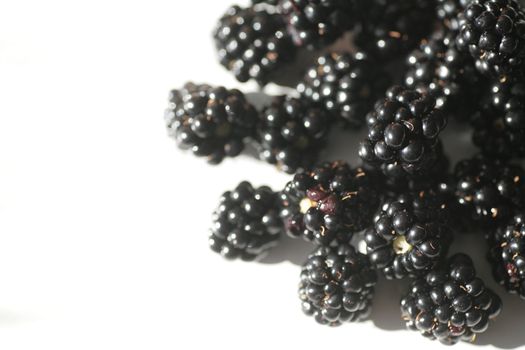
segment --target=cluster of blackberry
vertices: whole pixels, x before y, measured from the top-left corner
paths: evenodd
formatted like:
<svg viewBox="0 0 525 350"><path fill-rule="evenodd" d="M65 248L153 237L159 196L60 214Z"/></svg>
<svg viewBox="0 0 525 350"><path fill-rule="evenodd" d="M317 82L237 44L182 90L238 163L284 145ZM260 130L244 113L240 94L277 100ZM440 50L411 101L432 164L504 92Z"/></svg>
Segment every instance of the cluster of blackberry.
<svg viewBox="0 0 525 350"><path fill-rule="evenodd" d="M250 7L231 6L220 19L213 34L220 62L242 82L253 79L262 87L287 73L291 65L303 69L303 78L290 83L296 90L285 96L275 96L259 109L240 90L189 83L171 92L166 117L167 129L180 148L189 149L214 165L250 147L259 158L294 176L277 192L265 186L257 188L245 181L223 194L214 215L209 241L211 249L229 259L257 260L277 245L282 234L312 242L313 250L302 267L299 288L303 311L322 324L333 326L364 319L370 314L377 277L411 280L410 289L401 297L401 315L410 329L447 344L474 340L501 311L501 299L477 276L473 261L464 254L448 255L455 236L466 231L482 231L473 239L485 239L490 246L488 256L496 282L525 299L525 171L518 162L525 156L525 6L516 0L265 0L252 0ZM329 133L339 125L342 130L366 128L366 137L358 145L361 163L353 166L343 161L323 161L323 152L334 139ZM458 162L452 170L440 136L452 119L470 133L478 154ZM313 55L304 50L322 50L310 67L298 58Z"/></svg>

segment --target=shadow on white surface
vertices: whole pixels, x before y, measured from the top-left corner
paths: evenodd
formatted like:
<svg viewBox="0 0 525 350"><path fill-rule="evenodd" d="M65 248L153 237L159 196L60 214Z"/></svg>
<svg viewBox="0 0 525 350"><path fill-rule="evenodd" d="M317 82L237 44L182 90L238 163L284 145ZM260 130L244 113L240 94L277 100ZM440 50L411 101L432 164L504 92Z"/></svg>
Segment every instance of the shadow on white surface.
<svg viewBox="0 0 525 350"><path fill-rule="evenodd" d="M343 129L339 127L334 127L331 131L329 137L329 142L320 159L332 161L335 160L343 160L354 166L358 165L360 161L358 154L359 143L366 137L366 130L359 130Z"/></svg>
<svg viewBox="0 0 525 350"><path fill-rule="evenodd" d="M294 88L303 77L306 69L314 64L317 57L320 53L320 51L311 51L304 49L300 49L293 64L289 64L282 68L276 71L273 75L272 81L276 84L282 86Z"/></svg>
<svg viewBox="0 0 525 350"><path fill-rule="evenodd" d="M275 264L288 261L295 265L300 266L304 263L308 255L315 249L314 245L302 239L294 239L284 234L278 246L271 250L260 262L264 264Z"/></svg>
<svg viewBox="0 0 525 350"><path fill-rule="evenodd" d="M384 277L380 276L375 289L375 294L373 304L372 313L370 317L375 326L383 330L392 331L405 330L405 325L400 316L400 312L399 303L400 297L407 289L409 282L405 280L393 280L395 281L386 280Z"/></svg>
<svg viewBox="0 0 525 350"><path fill-rule="evenodd" d="M257 110L261 110L264 107L270 104L272 99L272 96L261 91L257 91L255 92L244 93L246 98Z"/></svg>

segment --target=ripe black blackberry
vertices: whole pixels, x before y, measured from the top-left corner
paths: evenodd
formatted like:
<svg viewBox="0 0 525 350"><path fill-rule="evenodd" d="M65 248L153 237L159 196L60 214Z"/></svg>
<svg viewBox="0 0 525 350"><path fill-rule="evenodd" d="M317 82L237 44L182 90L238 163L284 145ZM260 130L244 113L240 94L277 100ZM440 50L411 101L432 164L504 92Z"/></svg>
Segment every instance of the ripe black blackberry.
<svg viewBox="0 0 525 350"><path fill-rule="evenodd" d="M232 191L227 191L221 196L220 203L213 215L213 223L209 243L211 249L229 260L238 258L248 261L259 258L271 248L276 245L282 231L282 222L279 216L278 201L278 195L265 185L255 189L249 182L243 181Z"/></svg>
<svg viewBox="0 0 525 350"><path fill-rule="evenodd" d="M518 165L510 164L500 159L488 158L479 155L473 158L461 161L455 166L456 197L460 205L465 208L472 223L479 226L483 229L491 229L509 219L513 214L514 210L523 208L525 201L525 171Z"/></svg>
<svg viewBox="0 0 525 350"><path fill-rule="evenodd" d="M520 75L524 73L525 59L525 13L516 0L472 0L464 11L460 32L457 41L458 47L464 50L468 49L476 61L477 69L486 74L499 76L512 75Z"/></svg>
<svg viewBox="0 0 525 350"><path fill-rule="evenodd" d="M427 272L442 260L446 253L451 241L451 233L448 226L451 215L448 200L444 195L432 190L411 194L404 194L395 198L386 199L381 206L381 210L374 219L374 225L365 231L365 242L372 265L379 270L389 279L400 279L409 276L418 276Z"/></svg>
<svg viewBox="0 0 525 350"><path fill-rule="evenodd" d="M169 99L169 106L165 114L165 120L169 135L175 138L179 149L191 149L196 156L206 157L210 164L219 164L225 156L234 157L241 153L244 148L244 143L247 138L253 136L257 119L257 113L254 107L247 102L242 92L235 89L227 89L223 87L214 87L204 84L186 83L182 89L172 90Z"/></svg>
<svg viewBox="0 0 525 350"><path fill-rule="evenodd" d="M337 326L345 322L351 322L363 320L370 314L373 295L377 277L375 272L371 267L366 255L356 252L352 246L344 244L336 247L318 247L308 258L302 268L299 289L299 295L302 302L303 311L308 315L313 316L318 323L333 326Z"/></svg>
<svg viewBox="0 0 525 350"><path fill-rule="evenodd" d="M523 141L525 138L525 80L522 82L510 82L496 83L492 88L492 104L479 109L474 114L471 119L472 124L474 128L473 139L474 144L480 148L483 154L492 157L502 158L525 157L525 144Z"/></svg>
<svg viewBox="0 0 525 350"><path fill-rule="evenodd" d="M440 30L427 40L423 40L418 48L409 55L407 61L408 69L405 75L405 85L422 93L428 93L436 97L436 107L453 116L460 121L464 121L477 110L478 105L487 84L475 68L471 57L467 54L458 51L453 44L454 38L453 32L448 30Z"/></svg>
<svg viewBox="0 0 525 350"><path fill-rule="evenodd" d="M273 73L287 63L293 60L296 50L291 38L286 31L286 25L283 18L278 14L268 12L264 9L252 7L248 8L242 8L232 5L220 19L214 33L215 42L221 64L226 68L234 73L235 76L241 83L253 79L263 86L273 78Z"/></svg>
<svg viewBox="0 0 525 350"><path fill-rule="evenodd" d="M281 201L282 209L281 213L287 233L292 237L302 237L306 240L322 245L329 245L335 242L347 243L355 232L362 230L372 222L372 217L378 206L379 200L380 185L376 180L375 176L361 168L352 168L347 163L340 161L326 162L311 170L298 172L281 193Z"/></svg>
<svg viewBox="0 0 525 350"><path fill-rule="evenodd" d="M368 133L367 139L360 144L359 154L362 159L371 165L381 169L388 177L404 177L408 174L415 175L424 173L434 166L439 157L440 148L438 135L448 123L445 115L436 106L436 99L428 93L421 93L400 86L396 86L388 90L386 99L376 103L375 109L367 115Z"/></svg>
<svg viewBox="0 0 525 350"><path fill-rule="evenodd" d="M258 142L256 146L259 150L260 158L271 164L275 164L281 170L288 173L293 173L300 169L304 169L313 165L326 142L327 135L330 128L331 118L323 109L306 100L282 96L273 97L272 103L262 111L257 129L258 135Z"/></svg>
<svg viewBox="0 0 525 350"><path fill-rule="evenodd" d="M437 150L437 158L435 164L424 173L413 176L407 175L403 177L391 177L383 175L384 181L386 186L386 190L393 194L397 194L405 192L417 192L431 188L436 188L441 184L448 181L450 173L449 170L450 164L450 160L443 151L440 145Z"/></svg>
<svg viewBox="0 0 525 350"><path fill-rule="evenodd" d="M288 24L288 29L292 36L296 45L310 49L320 48L331 43L353 27L357 10L357 1L353 0L282 0L280 3L280 12L287 18Z"/></svg>
<svg viewBox="0 0 525 350"><path fill-rule="evenodd" d="M366 113L372 108L374 103L386 88L385 74L382 69L362 53L351 54L347 53L331 53L318 57L316 64L308 69L303 80L297 87L302 96L315 103L320 103L337 119L352 127L359 127L363 125Z"/></svg>
<svg viewBox="0 0 525 350"><path fill-rule="evenodd" d="M433 1L423 0L405 0L401 1L381 0L371 0L366 3L361 12L361 17L360 26L355 34L354 42L358 48L373 57L389 60L394 56L405 54L415 47L420 40L429 35L432 31L436 16L435 5Z"/></svg>
<svg viewBox="0 0 525 350"><path fill-rule="evenodd" d="M489 259L491 261L494 278L508 291L512 293L516 293L523 299L525 299L525 213L521 212L515 216L509 221L498 227L492 241L492 249L490 250Z"/></svg>
<svg viewBox="0 0 525 350"><path fill-rule="evenodd" d="M459 29L461 24L460 22L462 15L461 15L465 8L471 0L437 0L437 6L436 8L438 17L442 22L448 29L457 30Z"/></svg>
<svg viewBox="0 0 525 350"><path fill-rule="evenodd" d="M406 322L407 327L412 330L420 332L423 336L433 340L437 339L441 342L449 345L454 344L461 340L466 341L474 341L477 334L487 331L489 320L494 318L500 313L502 305L499 296L485 286L483 281L476 276L476 272L471 259L463 254L456 254L449 259L446 265L430 272L424 276L413 281L408 292L401 300L401 307L402 317Z"/></svg>

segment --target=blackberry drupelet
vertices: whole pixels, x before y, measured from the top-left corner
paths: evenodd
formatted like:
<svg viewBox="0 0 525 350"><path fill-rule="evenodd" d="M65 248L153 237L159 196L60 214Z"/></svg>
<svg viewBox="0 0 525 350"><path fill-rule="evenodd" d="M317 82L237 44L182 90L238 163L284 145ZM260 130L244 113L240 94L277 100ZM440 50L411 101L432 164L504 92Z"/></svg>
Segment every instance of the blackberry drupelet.
<svg viewBox="0 0 525 350"><path fill-rule="evenodd" d="M444 344L452 345L460 341L475 341L476 334L485 332L488 327L489 321L494 318L500 313L502 305L499 296L485 286L484 282L476 276L476 272L471 259L463 254L457 254L450 258L446 265L430 272L424 276L413 281L408 292L401 300L401 307L402 317L406 322L407 327L412 330L420 332L423 336L433 340L437 339Z"/></svg>
<svg viewBox="0 0 525 350"><path fill-rule="evenodd" d="M453 32L445 30L440 30L427 40L423 40L418 48L409 55L407 60L408 70L405 75L405 85L422 93L428 93L436 98L436 107L455 117L456 120L464 121L477 110L481 98L488 86L481 75L476 70L471 57L467 54L458 51L453 44L454 38Z"/></svg>
<svg viewBox="0 0 525 350"><path fill-rule="evenodd" d="M300 169L304 169L313 165L317 159L319 152L323 149L331 123L331 117L322 109L306 100L282 96L278 96L273 99L271 104L262 111L257 129L259 142L255 147L259 149L260 158L271 164L275 164L281 170L288 173L293 173Z"/></svg>
<svg viewBox="0 0 525 350"><path fill-rule="evenodd" d="M474 144L480 148L483 154L492 157L502 158L525 157L525 111L525 79L521 82L510 82L496 83L492 88L492 104L484 107L475 112L471 119L472 124L474 128L473 139Z"/></svg>
<svg viewBox="0 0 525 350"><path fill-rule="evenodd" d="M225 156L234 157L241 153L244 148L244 143L247 138L253 136L257 119L257 113L254 107L247 102L242 92L235 89L227 89L223 87L214 87L204 84L186 83L182 89L170 91L169 106L165 114L165 120L169 135L175 138L179 149L191 149L196 156L207 157L208 163L217 164L221 162Z"/></svg>
<svg viewBox="0 0 525 350"><path fill-rule="evenodd" d="M375 109L367 115L368 133L367 139L360 144L359 154L362 159L371 165L381 169L385 175L395 178L402 178L409 174L413 176L423 174L433 167L439 158L440 146L438 135L443 130L447 123L446 117L436 106L436 99L428 93L421 93L400 86L396 86L388 90L386 99L376 103Z"/></svg>
<svg viewBox="0 0 525 350"><path fill-rule="evenodd" d="M469 50L476 61L477 68L483 73L499 77L509 75L520 75L524 73L525 57L525 13L516 0L474 0L464 9L460 33L457 39L457 44L460 49Z"/></svg>
<svg viewBox="0 0 525 350"><path fill-rule="evenodd" d="M223 66L234 73L235 77L241 82L245 82L252 78L262 85L272 80L277 70L293 60L296 52L291 37L287 34L285 21L278 13L269 13L265 9L253 8L241 8L237 6L231 6L221 18L214 32L214 38L220 61Z"/></svg>
<svg viewBox="0 0 525 350"><path fill-rule="evenodd" d="M363 320L370 314L373 295L377 277L375 272L371 267L366 255L359 253L350 245L343 244L336 247L318 247L308 258L302 268L299 289L299 295L302 302L303 311L308 315L313 316L318 323L333 326L338 326L345 322L351 322Z"/></svg>
<svg viewBox="0 0 525 350"><path fill-rule="evenodd" d="M282 0L280 3L280 12L287 18L288 24L288 29L292 36L296 45L310 49L320 48L333 42L353 27L358 8L356 8L358 1L354 0Z"/></svg>
<svg viewBox="0 0 525 350"><path fill-rule="evenodd" d="M363 53L352 54L348 53L331 53L318 57L315 65L309 68L303 80L297 87L302 97L316 103L320 103L337 119L352 127L361 127L365 121L365 116L379 96L383 94L386 87L386 73Z"/></svg>
<svg viewBox="0 0 525 350"><path fill-rule="evenodd" d="M306 240L322 245L328 245L338 242L345 243L349 242L355 232L359 231L371 224L373 215L379 204L379 194L381 185L373 174L361 168L352 168L347 163L340 161L326 162L308 171L302 171L296 174L281 193L281 213L287 233L292 237L302 237Z"/></svg>
<svg viewBox="0 0 525 350"><path fill-rule="evenodd" d="M451 215L449 205L449 199L440 193L430 190L412 194L405 194L392 199L386 199L383 203L381 210L374 219L374 225L365 231L365 242L372 265L379 270L389 279L400 279L410 276L419 276L427 272L442 260L446 253L452 237L448 225Z"/></svg>
<svg viewBox="0 0 525 350"><path fill-rule="evenodd" d="M525 203L525 188L524 184L525 178L525 171L518 165L510 164L502 160L483 157L479 155L473 158L461 161L455 166L456 196L459 203L467 210L469 218L473 223L483 229L491 229L509 219L515 210L522 208Z"/></svg>
<svg viewBox="0 0 525 350"><path fill-rule="evenodd" d="M393 56L405 54L415 47L420 40L428 35L432 32L434 23L436 18L436 11L434 2L426 0L405 0L401 1L381 0L372 0L367 2L361 14L360 26L355 34L354 42L359 49L374 57L386 60L391 60Z"/></svg>
<svg viewBox="0 0 525 350"><path fill-rule="evenodd" d="M213 215L213 223L209 240L209 244L212 250L220 254L227 259L234 259L238 258L249 261L260 257L276 244L283 229L278 207L278 195L265 185L255 189L249 182L243 181L232 191L227 191L221 196L220 203Z"/></svg>
<svg viewBox="0 0 525 350"><path fill-rule="evenodd" d="M497 228L492 244L493 246L488 257L492 265L493 273L496 280L508 291L512 293L516 293L523 299L525 299L525 213L521 212L515 216L508 222L503 224Z"/></svg>

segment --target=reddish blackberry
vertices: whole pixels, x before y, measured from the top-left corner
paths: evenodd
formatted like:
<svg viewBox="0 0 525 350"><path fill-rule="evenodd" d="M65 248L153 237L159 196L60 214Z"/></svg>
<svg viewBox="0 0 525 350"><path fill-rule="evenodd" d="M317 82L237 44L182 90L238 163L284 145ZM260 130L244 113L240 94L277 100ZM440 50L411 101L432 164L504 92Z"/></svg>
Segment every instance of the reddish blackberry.
<svg viewBox="0 0 525 350"><path fill-rule="evenodd" d="M370 313L373 295L377 277L366 256L358 252L350 245L343 244L336 247L319 247L310 255L302 268L299 289L299 295L302 302L303 311L309 316L313 316L318 323L333 326L337 326L345 322L359 321L367 318Z"/></svg>
<svg viewBox="0 0 525 350"><path fill-rule="evenodd" d="M291 38L286 32L285 23L281 16L275 13L269 13L265 9L253 8L241 8L237 6L231 6L221 18L214 32L214 37L219 56L220 62L224 67L233 72L238 81L245 82L252 78L262 85L271 80L275 71L293 60L296 51Z"/></svg>
<svg viewBox="0 0 525 350"><path fill-rule="evenodd" d="M525 213L521 212L515 216L508 222L498 227L493 238L493 247L490 252L489 257L492 265L494 278L511 293L516 293L523 299L525 299Z"/></svg>
<svg viewBox="0 0 525 350"><path fill-rule="evenodd" d="M516 0L472 0L463 13L463 21L457 43L461 49L468 49L476 61L476 65L481 72L492 75L500 76L508 74L516 75L524 73L525 57L525 13Z"/></svg>
<svg viewBox="0 0 525 350"><path fill-rule="evenodd" d="M293 173L300 169L304 169L311 166L316 160L325 143L331 122L329 116L324 110L305 100L283 96L279 96L274 98L270 106L266 107L260 115L260 121L257 129L259 142L256 146L259 150L260 158L271 164L275 164L281 170L288 173Z"/></svg>
<svg viewBox="0 0 525 350"><path fill-rule="evenodd" d="M432 32L434 22L436 15L435 6L433 1L423 0L405 0L401 1L381 0L371 0L366 3L365 10L361 15L361 25L358 29L355 34L354 42L359 49L374 57L391 60L393 56L401 55L406 53L417 45L418 42Z"/></svg>
<svg viewBox="0 0 525 350"><path fill-rule="evenodd" d="M520 166L507 163L503 160L486 158L479 155L473 158L461 161L455 166L456 196L459 203L467 210L472 221L483 228L492 228L507 220L513 213L515 209L523 208L525 189L524 183L525 179L525 172Z"/></svg>
<svg viewBox="0 0 525 350"><path fill-rule="evenodd" d="M365 231L365 240L369 257L373 266L381 271L389 279L399 279L409 276L418 276L432 269L443 257L446 253L451 240L451 236L448 224L450 217L450 211L447 198L438 192L427 190L412 195L406 194L394 199L387 199L383 204L381 210L374 219L374 225Z"/></svg>
<svg viewBox="0 0 525 350"><path fill-rule="evenodd" d="M297 87L302 96L316 103L320 103L336 118L343 121L351 127L359 127L363 125L366 113L372 108L375 101L386 90L385 73L378 66L363 53L350 54L346 53L331 53L319 57L315 65L309 68L303 80Z"/></svg>
<svg viewBox="0 0 525 350"><path fill-rule="evenodd" d="M460 120L464 120L476 110L483 92L485 83L475 68L471 57L467 54L459 52L453 45L454 36L452 32L446 31L438 31L428 40L423 40L419 48L410 54L407 61L408 69L405 75L405 83L408 88L415 89L422 93L429 93L436 98L436 107L444 110Z"/></svg>
<svg viewBox="0 0 525 350"><path fill-rule="evenodd" d="M442 112L436 108L436 100L431 95L397 86L388 90L386 99L377 103L374 111L367 115L367 122L369 130L367 139L361 143L359 153L360 157L371 165L382 169L385 174L391 177L404 177L408 174L413 175L421 174L434 166L439 157L440 149L438 135L446 126L447 120Z"/></svg>
<svg viewBox="0 0 525 350"><path fill-rule="evenodd" d="M372 222L372 217L379 203L379 188L374 176L362 168L352 168L346 162L337 161L335 162L326 162L309 171L302 171L296 174L281 193L282 216L288 234L293 237L302 237L308 241L314 241L318 244L328 245L335 241L346 243L352 238L353 233L362 230Z"/></svg>
<svg viewBox="0 0 525 350"><path fill-rule="evenodd" d="M182 89L170 91L169 106L165 114L165 120L169 135L175 138L179 149L191 149L196 156L207 157L208 163L219 164L225 156L235 157L243 150L245 139L253 135L257 118L257 113L254 107L247 102L242 92L235 89L227 89L223 87L213 87L204 84L200 85L192 83L186 83Z"/></svg>
<svg viewBox="0 0 525 350"><path fill-rule="evenodd" d="M281 0L280 5L280 12L284 14L288 21L288 28L294 39L296 45L310 49L319 48L331 43L353 27L356 10L356 0Z"/></svg>
<svg viewBox="0 0 525 350"><path fill-rule="evenodd" d="M463 254L457 254L450 258L446 265L430 272L424 276L413 281L408 292L401 300L401 314L409 329L420 332L423 336L433 340L437 339L444 344L454 344L461 340L466 341L474 341L476 334L484 332L488 328L489 320L494 318L500 313L502 305L499 296L485 286L484 282L476 276L476 272L471 259Z"/></svg>
<svg viewBox="0 0 525 350"><path fill-rule="evenodd" d="M492 106L486 106L478 110L471 119L474 129L473 138L474 144L480 148L484 154L488 156L502 158L525 157L525 144L523 141L525 138L525 80L522 82L507 82L495 84L492 89Z"/></svg>
<svg viewBox="0 0 525 350"><path fill-rule="evenodd" d="M243 181L232 191L227 191L221 196L220 203L213 215L213 223L209 240L209 244L212 250L220 254L227 259L233 259L252 260L259 257L271 248L276 245L282 231L282 222L279 216L278 203L278 195L265 185L255 189L249 182Z"/></svg>

